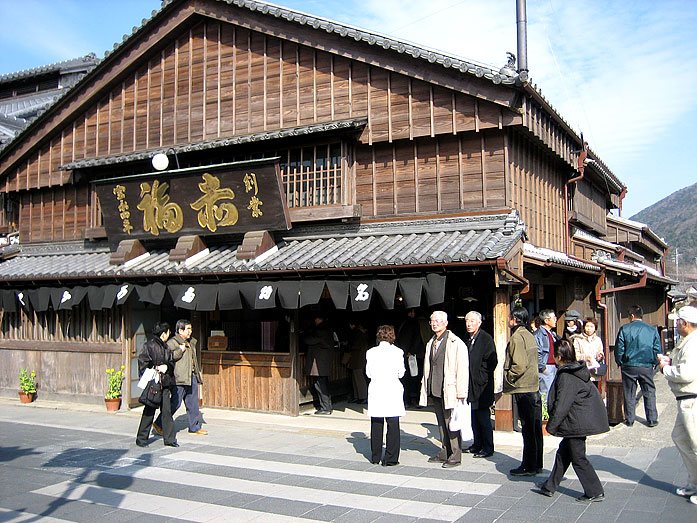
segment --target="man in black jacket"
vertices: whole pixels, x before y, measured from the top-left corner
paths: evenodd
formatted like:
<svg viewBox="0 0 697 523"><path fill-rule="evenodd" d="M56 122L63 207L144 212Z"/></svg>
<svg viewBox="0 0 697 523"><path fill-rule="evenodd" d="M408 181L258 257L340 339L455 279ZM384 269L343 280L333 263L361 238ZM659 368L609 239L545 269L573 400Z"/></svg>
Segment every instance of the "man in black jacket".
<svg viewBox="0 0 697 523"><path fill-rule="evenodd" d="M493 455L494 449L493 428L491 422L491 407L494 402L494 372L498 362L494 341L492 337L481 329L482 317L480 313L475 311L471 311L465 316L466 328L469 336L466 341L469 355L469 385L467 402L471 404L472 422L472 427L474 439L473 443L465 452L473 454L475 458L486 458Z"/></svg>

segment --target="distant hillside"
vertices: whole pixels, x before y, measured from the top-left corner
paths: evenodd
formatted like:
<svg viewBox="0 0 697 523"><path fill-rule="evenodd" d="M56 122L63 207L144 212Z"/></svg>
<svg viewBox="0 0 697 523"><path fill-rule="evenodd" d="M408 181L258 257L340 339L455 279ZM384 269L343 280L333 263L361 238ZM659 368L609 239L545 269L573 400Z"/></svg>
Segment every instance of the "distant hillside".
<svg viewBox="0 0 697 523"><path fill-rule="evenodd" d="M680 273L694 271L697 260L697 183L688 187L681 189L634 215L631 219L649 225L654 232L663 238L670 245L671 251L669 265L674 265L674 255L676 247L680 255Z"/></svg>

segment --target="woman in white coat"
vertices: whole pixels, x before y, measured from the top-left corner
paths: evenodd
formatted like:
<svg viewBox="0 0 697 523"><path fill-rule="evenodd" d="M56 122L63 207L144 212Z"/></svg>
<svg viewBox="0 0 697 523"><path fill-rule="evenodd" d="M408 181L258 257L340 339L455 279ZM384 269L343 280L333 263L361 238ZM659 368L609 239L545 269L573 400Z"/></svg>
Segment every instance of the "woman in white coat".
<svg viewBox="0 0 697 523"><path fill-rule="evenodd" d="M371 418L371 462L375 464L379 463L382 454L383 430L385 419L387 423L386 448L382 466L397 466L400 450L400 436L399 417L405 415L405 408L403 398L403 387L400 379L405 373L404 358L403 351L394 345L395 337L394 327L389 324L378 327L377 338L379 345L368 350L366 356L366 373L370 381L368 392L368 414Z"/></svg>

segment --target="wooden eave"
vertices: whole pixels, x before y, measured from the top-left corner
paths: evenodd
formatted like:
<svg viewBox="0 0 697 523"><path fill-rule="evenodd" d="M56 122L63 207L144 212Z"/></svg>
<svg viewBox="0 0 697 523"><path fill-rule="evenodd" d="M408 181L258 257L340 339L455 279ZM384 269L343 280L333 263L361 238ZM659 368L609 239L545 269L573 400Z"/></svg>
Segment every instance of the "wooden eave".
<svg viewBox="0 0 697 523"><path fill-rule="evenodd" d="M637 242L645 248L659 255L664 255L666 250L668 249L668 244L652 231L649 226L644 224L636 225L627 221L622 219L617 219L613 214L608 214L607 219L608 224L618 229L622 229L626 231L630 231L640 237L641 241Z"/></svg>
<svg viewBox="0 0 697 523"><path fill-rule="evenodd" d="M314 28L310 26L303 26L277 18L222 2L213 2L206 0L194 0L194 8L197 13L224 22L236 25L264 34L361 62L479 98L515 111L518 94L517 89L510 85L496 84L489 80L453 69L448 69L439 64L430 64L423 59L413 57L361 41L356 41L352 38Z"/></svg>
<svg viewBox="0 0 697 523"><path fill-rule="evenodd" d="M19 137L0 152L0 174L9 172L17 162L44 143L46 136L63 122L73 119L99 101L106 91L153 53L167 45L186 24L191 25L202 16L233 24L290 41L415 78L491 102L511 110L510 116L500 125L510 125L522 122L517 108L521 92L513 85L502 83L498 74L492 80L467 72L437 63L431 63L420 56L416 58L345 36L281 19L221 0L172 0L104 59L74 87L24 130Z"/></svg>
<svg viewBox="0 0 697 523"><path fill-rule="evenodd" d="M531 83L523 83L522 89L526 96L522 102L521 112L527 116L529 109L530 100L534 101L551 120L566 136L567 144L562 144L559 136L550 130L546 130L547 136L539 136L531 122L525 117L522 125L532 134L553 150L559 157L578 172L577 162L579 153L583 146L583 140L561 116L540 92ZM614 194L618 194L626 189L626 185L622 183L598 157L590 148L588 158L593 160L596 165L587 164L585 172L603 184L608 180L615 190Z"/></svg>

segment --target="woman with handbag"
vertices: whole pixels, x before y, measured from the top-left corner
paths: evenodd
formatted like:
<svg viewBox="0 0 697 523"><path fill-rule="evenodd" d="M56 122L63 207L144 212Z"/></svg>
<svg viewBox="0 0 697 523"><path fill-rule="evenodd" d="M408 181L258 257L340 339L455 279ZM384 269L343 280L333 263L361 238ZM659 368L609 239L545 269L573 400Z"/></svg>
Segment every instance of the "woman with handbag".
<svg viewBox="0 0 697 523"><path fill-rule="evenodd" d="M378 328L377 335L378 345L368 350L366 354L366 373L370 381L368 388L368 414L371 418L371 461L374 465L380 462L382 453L383 429L386 420L387 425L386 448L382 466L397 466L400 450L400 436L399 417L405 415L405 408L403 398L404 390L400 379L405 375L404 356L403 350L393 345L395 338L394 326L388 325L383 325Z"/></svg>
<svg viewBox="0 0 697 523"><path fill-rule="evenodd" d="M535 492L549 497L553 496L566 471L571 463L584 491L584 495L576 499L580 502L600 502L605 498L603 487L592 465L586 456L586 437L609 431L607 413L597 388L590 383L590 375L585 363L575 360L575 352L567 340L560 340L555 345L555 361L559 368L548 397L549 419L546 430L551 434L563 438L557 451L553 468L549 477L546 481L537 485Z"/></svg>
<svg viewBox="0 0 697 523"><path fill-rule="evenodd" d="M607 368L604 362L604 354L602 342L600 338L597 334L597 320L593 318L587 318L583 327L583 333L573 339L573 345L577 361L584 362L589 370L592 380L597 387L599 376L604 375Z"/></svg>
<svg viewBox="0 0 697 523"><path fill-rule="evenodd" d="M147 368L155 369L159 376L159 383L162 389L162 393L158 404L144 404L135 444L141 447L147 447L154 416L158 407L161 411L164 442L165 446L178 447L171 409L171 398L172 390L176 388L176 381L174 377L174 363L182 357L186 349L184 346L173 351L168 348L166 343L170 335L170 326L165 321L156 324L153 329L151 338L147 340L138 355L139 373L141 377ZM153 386L152 380L146 387L146 392Z"/></svg>

